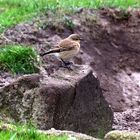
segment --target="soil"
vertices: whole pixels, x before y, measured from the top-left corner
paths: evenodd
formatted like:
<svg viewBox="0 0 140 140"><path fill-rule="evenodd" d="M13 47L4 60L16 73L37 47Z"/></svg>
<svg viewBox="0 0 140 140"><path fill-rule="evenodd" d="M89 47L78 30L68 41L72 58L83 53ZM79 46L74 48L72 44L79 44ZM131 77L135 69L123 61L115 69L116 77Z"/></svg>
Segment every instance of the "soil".
<svg viewBox="0 0 140 140"><path fill-rule="evenodd" d="M64 20L60 19L59 13L53 13L49 12L44 14L30 22L17 25L12 28L7 30L0 39L0 44L17 43L31 45L40 53L45 51L53 47L63 38L67 37L69 34L76 33L80 34L84 40L81 43L81 50L78 56L73 59L74 63L81 65L82 64L88 64L92 67L94 72L97 76L100 81L101 86L105 97L108 102L111 106L114 112L114 129L125 130L130 130L139 131L140 125L139 113L140 109L140 45L140 10L130 10L126 11L114 9L88 10L80 9L71 14L66 14ZM49 56L42 57L43 66L47 69L49 65L50 67L48 74L54 71L54 66L61 62L54 56ZM126 117L127 112L129 112L129 117ZM5 79L0 77L0 81ZM137 117L137 119L131 119ZM13 80L9 80L9 82Z"/></svg>

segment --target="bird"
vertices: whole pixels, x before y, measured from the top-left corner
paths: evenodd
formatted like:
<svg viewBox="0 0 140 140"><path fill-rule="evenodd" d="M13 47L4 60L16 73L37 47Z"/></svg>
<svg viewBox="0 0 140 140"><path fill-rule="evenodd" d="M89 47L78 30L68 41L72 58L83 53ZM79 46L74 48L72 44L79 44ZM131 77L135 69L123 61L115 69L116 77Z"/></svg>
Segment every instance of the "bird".
<svg viewBox="0 0 140 140"><path fill-rule="evenodd" d="M70 35L66 38L60 41L60 42L57 46L56 48L51 49L48 51L39 55L43 56L49 54L57 53L58 58L62 61L64 67L68 67L70 64L74 64L73 63L69 61L72 58L77 55L80 50L80 42L82 39L79 34L72 34Z"/></svg>

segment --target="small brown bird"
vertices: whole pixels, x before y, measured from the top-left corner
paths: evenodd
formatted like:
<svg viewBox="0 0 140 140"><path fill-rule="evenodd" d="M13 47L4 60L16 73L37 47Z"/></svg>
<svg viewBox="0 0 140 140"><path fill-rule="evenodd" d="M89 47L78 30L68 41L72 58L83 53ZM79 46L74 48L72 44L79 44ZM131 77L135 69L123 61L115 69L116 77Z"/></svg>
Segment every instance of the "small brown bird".
<svg viewBox="0 0 140 140"><path fill-rule="evenodd" d="M65 67L66 65L66 67L72 63L68 61L70 60L70 59L77 55L80 49L80 41L81 39L79 35L77 34L71 34L70 36L64 39L59 43L57 48L52 49L42 54L39 55L43 56L47 54L56 53L58 53L58 56L62 61Z"/></svg>

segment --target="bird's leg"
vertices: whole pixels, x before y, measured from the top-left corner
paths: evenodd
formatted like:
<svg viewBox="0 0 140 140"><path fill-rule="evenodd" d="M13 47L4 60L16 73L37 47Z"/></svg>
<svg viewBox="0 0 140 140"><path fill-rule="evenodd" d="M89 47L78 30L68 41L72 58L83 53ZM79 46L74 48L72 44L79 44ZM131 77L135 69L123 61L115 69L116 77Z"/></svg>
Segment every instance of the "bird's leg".
<svg viewBox="0 0 140 140"><path fill-rule="evenodd" d="M70 66L74 63L67 61L63 61L65 60L61 59L62 65L62 67L66 68L71 69Z"/></svg>
<svg viewBox="0 0 140 140"><path fill-rule="evenodd" d="M65 66L68 66L73 64L73 63L69 61L64 61L62 58L61 60Z"/></svg>

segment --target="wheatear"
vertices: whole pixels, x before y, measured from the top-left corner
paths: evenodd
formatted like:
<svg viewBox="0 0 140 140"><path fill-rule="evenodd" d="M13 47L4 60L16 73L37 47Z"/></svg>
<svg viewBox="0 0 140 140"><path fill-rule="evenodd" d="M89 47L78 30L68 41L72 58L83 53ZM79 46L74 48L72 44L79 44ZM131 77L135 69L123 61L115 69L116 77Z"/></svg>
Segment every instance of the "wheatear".
<svg viewBox="0 0 140 140"><path fill-rule="evenodd" d="M68 67L67 66L71 64L71 62L69 62L70 59L77 55L80 49L80 41L81 39L79 35L77 34L71 34L71 35L64 39L59 43L57 48L52 49L42 54L39 55L43 56L47 54L56 53L57 53L59 58L61 59L64 65L64 66Z"/></svg>

